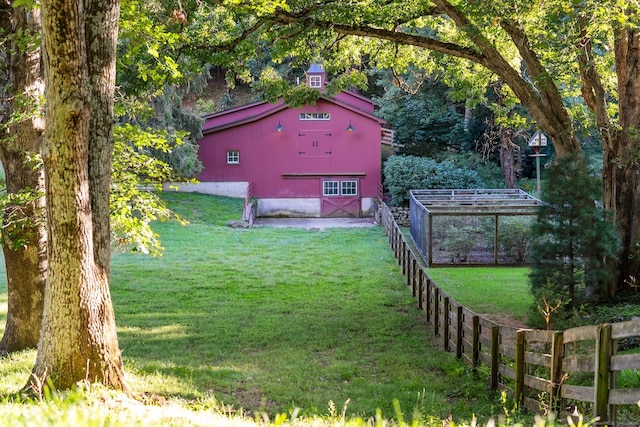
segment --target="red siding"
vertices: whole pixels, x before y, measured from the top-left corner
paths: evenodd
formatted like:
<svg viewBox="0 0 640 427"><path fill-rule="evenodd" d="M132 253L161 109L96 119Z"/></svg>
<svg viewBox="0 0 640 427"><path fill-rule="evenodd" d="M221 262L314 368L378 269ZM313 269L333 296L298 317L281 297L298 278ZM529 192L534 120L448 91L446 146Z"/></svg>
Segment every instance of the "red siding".
<svg viewBox="0 0 640 427"><path fill-rule="evenodd" d="M364 111L325 99L320 99L316 105L299 108L286 108L281 105L261 103L211 116L203 127L206 134L200 141L200 157L204 165L204 170L199 177L200 182L214 181L229 182L244 181L253 183L253 195L258 198L316 197L322 194L321 178L334 176L343 179L351 174L359 178L359 196L364 197L376 197L381 177L381 161L380 146L382 121L371 116L363 97L346 97L356 104L360 103ZM330 121L318 120L301 121L298 116L302 112L331 113ZM226 165L226 153L230 150L240 151L240 165ZM279 122L285 129L281 132L274 131ZM346 132L350 121L355 132ZM371 112L374 107L368 102Z"/></svg>

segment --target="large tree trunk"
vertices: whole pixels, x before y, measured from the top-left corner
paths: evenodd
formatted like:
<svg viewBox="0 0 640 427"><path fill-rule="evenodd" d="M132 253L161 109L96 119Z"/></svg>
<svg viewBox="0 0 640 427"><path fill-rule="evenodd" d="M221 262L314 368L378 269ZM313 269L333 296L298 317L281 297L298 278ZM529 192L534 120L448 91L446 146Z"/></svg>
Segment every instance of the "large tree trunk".
<svg viewBox="0 0 640 427"><path fill-rule="evenodd" d="M74 0L47 0L42 2L47 110L43 158L46 177L47 201L47 219L50 243L48 247L49 269L44 305L43 324L30 386L40 390L45 379L51 379L57 388L70 388L79 381L99 382L118 389L125 389L124 374L109 291L108 270L95 255L92 197L108 199L108 193L90 194L93 189L104 188L104 183L89 183L91 179L104 179L103 175L90 173L91 136L95 134L91 114L110 114L92 109L92 91L89 86L94 81L89 71L96 71L87 65L94 60L95 50L87 48L85 26L97 26L89 33L101 39L104 30L112 38L113 25L104 21L111 18ZM117 2L105 1L110 7L117 6ZM109 220L99 214L94 220ZM88 12L97 14L89 17Z"/></svg>
<svg viewBox="0 0 640 427"><path fill-rule="evenodd" d="M46 230L44 222L44 172L28 161L28 155L40 152L44 122L37 108L34 113L28 113L44 93L44 86L41 65L41 49L38 43L25 50L20 49L20 37L39 37L41 21L39 9L10 8L8 4L3 21L4 28L9 28L14 36L11 46L6 46L9 67L7 76L9 85L9 98L14 104L13 111L9 110L9 115L15 114L24 115L24 119L10 126L0 142L0 157L5 171L7 195L15 195L22 191L31 191L35 196L34 201L9 207L4 218L9 222L3 229L3 248L7 278L8 305L6 326L0 345L0 355L37 346L41 324L46 270ZM20 227L13 227L10 221L20 221Z"/></svg>
<svg viewBox="0 0 640 427"><path fill-rule="evenodd" d="M615 221L622 238L622 251L617 271L619 275L618 283L623 285L626 283L635 285L640 275L640 260L638 243L640 242L640 179L640 137L638 133L640 126L640 29L626 28L615 33L615 51L620 110L619 117L619 129L612 141L604 146L605 158L604 166L605 206L614 212ZM607 135L602 135L603 142L608 140Z"/></svg>
<svg viewBox="0 0 640 427"><path fill-rule="evenodd" d="M116 69L116 55L119 13L119 1L85 0L85 11L87 18L85 26L88 54L88 67L90 82L91 100L90 105L91 115L89 158L90 190L93 219L94 253L97 263L104 271L108 279L110 270L111 242L109 197L110 191L112 156L114 145L113 127L114 123L114 104Z"/></svg>
<svg viewBox="0 0 640 427"><path fill-rule="evenodd" d="M499 153L500 165L504 179L505 185L509 188L516 188L516 174L515 167L514 152L517 146L513 141L513 132L511 129L507 129L499 125L498 132L500 143Z"/></svg>

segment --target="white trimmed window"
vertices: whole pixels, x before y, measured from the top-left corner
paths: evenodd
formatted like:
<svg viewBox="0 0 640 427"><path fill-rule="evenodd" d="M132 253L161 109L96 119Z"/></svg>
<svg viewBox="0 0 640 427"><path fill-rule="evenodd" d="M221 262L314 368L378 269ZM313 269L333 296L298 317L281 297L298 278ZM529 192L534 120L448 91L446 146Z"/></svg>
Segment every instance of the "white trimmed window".
<svg viewBox="0 0 640 427"><path fill-rule="evenodd" d="M354 181L341 181L341 195L356 195L358 194L357 189L357 181L353 180Z"/></svg>
<svg viewBox="0 0 640 427"><path fill-rule="evenodd" d="M239 164L240 162L240 155L239 151L235 150L229 150L231 151L227 151L227 164Z"/></svg>
<svg viewBox="0 0 640 427"><path fill-rule="evenodd" d="M306 113L300 113L298 118L302 121L321 120L330 120L330 113L326 112L308 112Z"/></svg>
<svg viewBox="0 0 640 427"><path fill-rule="evenodd" d="M323 181L323 196L334 196L339 195L339 181Z"/></svg>
<svg viewBox="0 0 640 427"><path fill-rule="evenodd" d="M323 196L352 196L358 194L358 185L357 181L353 180L337 181L338 180L332 181L328 180L323 182Z"/></svg>
<svg viewBox="0 0 640 427"><path fill-rule="evenodd" d="M311 75L313 76L309 76L309 87L314 88L321 88L322 86L322 76L317 75Z"/></svg>

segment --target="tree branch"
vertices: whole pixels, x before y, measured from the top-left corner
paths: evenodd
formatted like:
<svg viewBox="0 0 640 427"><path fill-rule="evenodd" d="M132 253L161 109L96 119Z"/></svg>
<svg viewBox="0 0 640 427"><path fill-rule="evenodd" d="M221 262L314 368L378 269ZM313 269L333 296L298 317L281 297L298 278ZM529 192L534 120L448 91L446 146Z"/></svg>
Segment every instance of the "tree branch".
<svg viewBox="0 0 640 427"><path fill-rule="evenodd" d="M332 30L341 34L375 38L420 47L453 56L476 62L482 63L484 59L481 53L469 48L451 43L441 41L425 36L411 34L403 32L399 30L391 30L365 25L352 25L336 23L331 21L317 19L309 15L306 10L303 12L293 13L278 9L274 13L272 18L275 22L288 25L295 23L305 26L312 26L323 29Z"/></svg>
<svg viewBox="0 0 640 427"><path fill-rule="evenodd" d="M582 84L581 92L587 106L596 115L596 123L602 137L602 144L604 148L608 147L613 140L611 132L615 132L611 125L607 111L605 91L600 78L594 64L593 46L585 28L583 20L579 18L580 34L580 41L577 47L577 56Z"/></svg>

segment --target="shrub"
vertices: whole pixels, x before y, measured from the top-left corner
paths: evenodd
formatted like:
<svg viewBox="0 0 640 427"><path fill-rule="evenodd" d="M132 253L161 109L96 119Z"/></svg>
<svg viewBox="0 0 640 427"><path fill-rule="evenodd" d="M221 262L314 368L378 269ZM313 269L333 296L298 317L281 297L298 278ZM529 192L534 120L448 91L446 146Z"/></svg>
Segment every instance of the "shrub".
<svg viewBox="0 0 640 427"><path fill-rule="evenodd" d="M532 219L527 217L501 217L499 221L499 243L500 249L504 251L506 255L514 259L515 262L526 262L528 253L531 242L531 235Z"/></svg>
<svg viewBox="0 0 640 427"><path fill-rule="evenodd" d="M476 244L475 239L471 237L474 236L475 232L474 228L469 226L457 227L453 225L449 225L446 231L446 237L443 243L443 248L451 254L451 262L466 262L471 251Z"/></svg>
<svg viewBox="0 0 640 427"><path fill-rule="evenodd" d="M453 162L437 162L432 159L412 156L390 156L384 164L385 184L391 195L391 205L404 205L409 199L409 190L414 189L451 189L484 188L484 183L477 172L457 167Z"/></svg>

